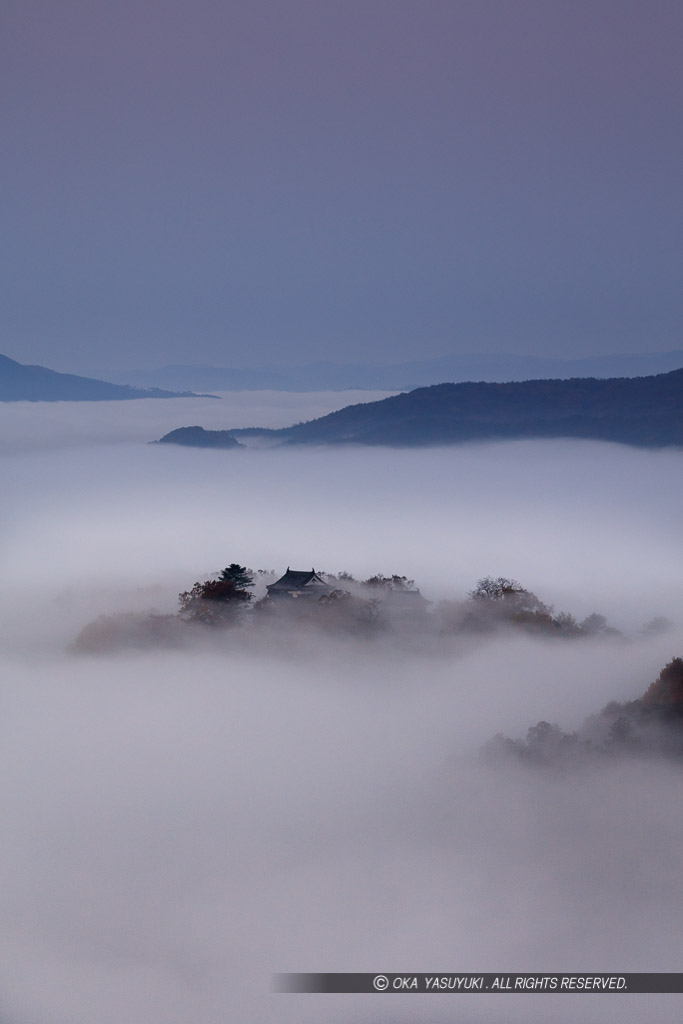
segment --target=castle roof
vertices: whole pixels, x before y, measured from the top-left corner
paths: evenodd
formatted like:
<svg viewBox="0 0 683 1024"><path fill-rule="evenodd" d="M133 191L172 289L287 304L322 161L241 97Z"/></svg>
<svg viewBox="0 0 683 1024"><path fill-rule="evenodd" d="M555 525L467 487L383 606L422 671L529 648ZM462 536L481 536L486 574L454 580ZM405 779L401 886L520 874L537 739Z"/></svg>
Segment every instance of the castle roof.
<svg viewBox="0 0 683 1024"><path fill-rule="evenodd" d="M275 593L300 591L304 588L308 591L325 592L331 589L330 585L313 569L309 571L290 570L289 566L286 572L278 581L266 587L269 593Z"/></svg>

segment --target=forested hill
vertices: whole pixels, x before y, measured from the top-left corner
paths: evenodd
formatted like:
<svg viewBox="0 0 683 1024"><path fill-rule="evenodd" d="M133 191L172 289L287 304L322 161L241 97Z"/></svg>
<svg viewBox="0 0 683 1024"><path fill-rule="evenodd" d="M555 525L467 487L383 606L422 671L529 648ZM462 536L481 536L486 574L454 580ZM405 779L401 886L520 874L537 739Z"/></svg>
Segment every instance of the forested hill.
<svg viewBox="0 0 683 1024"><path fill-rule="evenodd" d="M184 397L191 396L191 392L178 393L154 389L142 389L59 372L41 366L21 364L4 355L0 355L0 401L90 401L153 398Z"/></svg>
<svg viewBox="0 0 683 1024"><path fill-rule="evenodd" d="M328 415L281 430L244 429L225 432L237 437L260 437L276 444L326 444L351 443L406 446L438 444L488 439L523 438L578 438L603 440L653 447L683 444L683 369L653 376L636 378L545 380L503 383L446 383L418 389L375 402L349 406ZM183 443L182 431L174 431L174 443ZM192 443L199 443L195 432Z"/></svg>

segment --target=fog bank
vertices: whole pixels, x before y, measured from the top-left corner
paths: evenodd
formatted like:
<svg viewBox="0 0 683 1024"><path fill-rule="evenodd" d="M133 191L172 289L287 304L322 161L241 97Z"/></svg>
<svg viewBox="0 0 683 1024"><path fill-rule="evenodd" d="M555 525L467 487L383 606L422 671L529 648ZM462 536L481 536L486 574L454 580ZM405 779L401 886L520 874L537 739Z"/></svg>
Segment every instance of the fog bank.
<svg viewBox="0 0 683 1024"><path fill-rule="evenodd" d="M64 662L45 673L15 669L4 691L5 872L14 882L4 905L3 948L10 1020L54 1021L188 1020L370 1021L381 1008L354 997L295 997L269 994L272 970L677 970L680 932L679 879L681 772L667 765L629 763L563 778L493 771L457 753L509 714L505 703L492 713L491 672L485 688L468 665L456 666L365 662L339 664L332 653L303 665L271 658L137 657L117 663ZM472 1019L600 1019L639 1020L639 1001L628 997L613 1006L584 997L581 1003L525 1001L524 1011L509 1003L466 1003ZM393 1005L385 1020L463 1020L464 1005L441 1000ZM538 695L523 680L507 678L527 714ZM659 997L657 1019L674 1020ZM515 650L498 654L515 662Z"/></svg>
<svg viewBox="0 0 683 1024"><path fill-rule="evenodd" d="M151 441L180 426L199 425L209 429L224 429L253 426L273 428L288 427L294 422L316 418L351 404L379 400L396 393L389 391L346 390L298 393L266 391L231 392L215 392L215 398L140 399L121 401L85 402L0 402L0 453L23 452L40 449Z"/></svg>
<svg viewBox="0 0 683 1024"><path fill-rule="evenodd" d="M541 718L571 730L609 701L635 699L682 647L683 486L679 452L645 452L603 444L522 443L411 451L372 449L212 452L118 443L44 450L37 427L35 450L4 454L0 615L1 777L5 837L0 864L7 885L0 913L4 984L0 1015L9 1024L130 1024L277 1020L287 1024L450 1024L454 1021L673 1021L680 1017L680 996L521 996L347 997L282 995L269 991L276 971L676 971L680 960L681 766L663 761L630 759L569 773L497 770L478 758L478 747L498 731L516 737ZM67 649L80 629L98 615L150 609L175 613L178 593L232 561L263 568L406 574L432 602L465 595L484 574L512 576L548 602L582 617L598 610L626 634L626 639L540 640L521 634L422 650L357 639L242 645L229 635L191 650L76 657ZM640 637L640 626L658 614L674 623L669 633ZM147 412L131 409L137 432L147 428ZM64 408L60 430L71 431L73 408Z"/></svg>

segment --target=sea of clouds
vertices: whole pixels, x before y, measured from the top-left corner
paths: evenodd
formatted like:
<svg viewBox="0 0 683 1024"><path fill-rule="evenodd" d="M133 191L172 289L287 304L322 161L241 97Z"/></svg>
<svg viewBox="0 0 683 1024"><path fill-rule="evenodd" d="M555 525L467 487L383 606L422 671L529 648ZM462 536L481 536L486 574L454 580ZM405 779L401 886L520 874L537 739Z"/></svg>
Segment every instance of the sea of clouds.
<svg viewBox="0 0 683 1024"><path fill-rule="evenodd" d="M497 731L518 737L541 718L571 730L609 701L635 699L683 647L683 478L678 451L652 452L599 443L527 442L413 450L370 448L210 451L145 445L175 426L280 426L337 408L359 396L245 393L233 399L3 405L3 435L0 784L3 806L0 1018L4 1024L166 1024L279 1021L285 1024L429 1024L458 1021L675 1021L681 1010L680 996L551 995L309 996L272 993L271 974L281 971L677 971L680 967L683 769L678 765L636 759L558 774L486 766L476 752ZM598 610L627 637L574 641L505 636L444 648L330 639L298 645L296 635L262 648L236 644L77 657L68 647L87 621L119 611L176 611L178 592L234 561L258 568L406 574L431 601L464 596L482 575L508 575L578 619ZM672 620L670 632L642 637L639 628L657 615Z"/></svg>

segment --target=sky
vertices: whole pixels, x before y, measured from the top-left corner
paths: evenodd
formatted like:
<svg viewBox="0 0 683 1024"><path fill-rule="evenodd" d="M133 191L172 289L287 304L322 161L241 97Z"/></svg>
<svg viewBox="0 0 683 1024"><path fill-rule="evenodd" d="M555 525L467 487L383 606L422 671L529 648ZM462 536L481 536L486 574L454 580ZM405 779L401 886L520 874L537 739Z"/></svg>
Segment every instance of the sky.
<svg viewBox="0 0 683 1024"><path fill-rule="evenodd" d="M488 0L118 0L5 0L0 18L0 87L3 127L3 239L0 350L13 358L66 371L95 374L180 363L245 366L325 360L386 362L461 352L503 352L571 356L680 348L681 298L680 278L683 69L680 59L683 8L677 0L516 0L515 4Z"/></svg>

